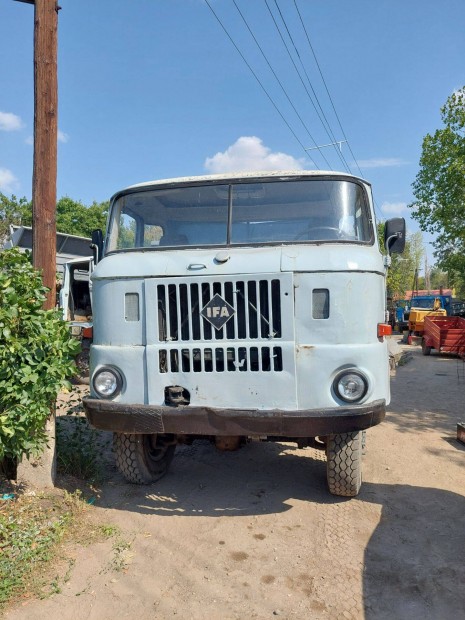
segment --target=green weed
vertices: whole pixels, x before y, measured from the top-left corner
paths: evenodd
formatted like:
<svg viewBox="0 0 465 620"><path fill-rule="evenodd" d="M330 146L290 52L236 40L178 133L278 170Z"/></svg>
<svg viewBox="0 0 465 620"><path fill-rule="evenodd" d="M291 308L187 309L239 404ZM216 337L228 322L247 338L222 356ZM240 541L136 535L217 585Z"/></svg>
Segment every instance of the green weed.
<svg viewBox="0 0 465 620"><path fill-rule="evenodd" d="M129 547L120 539L121 534L119 528L110 524L94 524L90 518L92 511L87 501L83 498L81 490L71 493L65 491L39 495L25 496L18 495L16 499L0 502L0 612L13 600L35 597L42 599L60 592L64 584L70 580L75 560L65 555L63 544L69 541L84 545L88 545L118 536L114 546L115 571L117 566L123 568L127 559L125 553Z"/></svg>
<svg viewBox="0 0 465 620"><path fill-rule="evenodd" d="M56 426L57 452L57 469L59 473L72 476L93 483L102 482L106 468L106 456L110 449L111 443L109 435L91 428L83 414L80 394L73 391L67 403L66 415L57 415Z"/></svg>
<svg viewBox="0 0 465 620"><path fill-rule="evenodd" d="M45 495L26 497L20 497L16 500L0 503L0 610L13 596L30 591L40 596L45 585L36 575L43 575L42 567L54 557L58 546L72 522L82 510L80 497L65 493L61 496ZM56 591L59 586L56 578L49 584L51 592Z"/></svg>

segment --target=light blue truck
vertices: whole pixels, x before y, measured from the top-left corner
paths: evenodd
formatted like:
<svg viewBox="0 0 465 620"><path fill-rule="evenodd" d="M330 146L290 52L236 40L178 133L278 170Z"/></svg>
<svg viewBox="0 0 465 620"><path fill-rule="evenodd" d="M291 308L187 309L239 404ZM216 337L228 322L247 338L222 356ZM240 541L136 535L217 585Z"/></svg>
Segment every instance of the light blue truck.
<svg viewBox="0 0 465 620"><path fill-rule="evenodd" d="M113 195L105 239L97 230L93 237L97 264L92 276L94 337L91 353L91 396L84 401L87 418L97 428L113 431L117 464L127 479L135 483L150 483L165 473L178 443L208 437L221 449L234 449L250 438L272 441L289 441L321 448L327 454L327 480L331 494L354 497L360 490L361 478L362 431L382 421L390 396L385 317L385 261L379 250L370 183L342 172L299 171L233 174L163 180L130 187ZM406 224L399 218L386 223L386 243L392 251L402 251Z"/></svg>

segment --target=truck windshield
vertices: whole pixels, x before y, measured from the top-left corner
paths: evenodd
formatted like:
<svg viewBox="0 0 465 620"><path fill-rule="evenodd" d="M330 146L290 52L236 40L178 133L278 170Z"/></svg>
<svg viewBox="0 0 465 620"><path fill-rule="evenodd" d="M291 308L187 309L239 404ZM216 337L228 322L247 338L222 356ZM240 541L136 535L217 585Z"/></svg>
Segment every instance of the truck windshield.
<svg viewBox="0 0 465 620"><path fill-rule="evenodd" d="M433 309L434 304L435 302L435 298L424 299L418 298L413 298L411 304L412 307L418 308L429 309ZM442 307L442 303L441 302L440 307Z"/></svg>
<svg viewBox="0 0 465 620"><path fill-rule="evenodd" d="M309 179L309 180L243 183L211 184L140 190L121 195L113 205L109 229L107 251L143 248L160 248L182 246L211 246L313 242L369 242L372 238L372 228L366 192L362 185L350 180Z"/></svg>

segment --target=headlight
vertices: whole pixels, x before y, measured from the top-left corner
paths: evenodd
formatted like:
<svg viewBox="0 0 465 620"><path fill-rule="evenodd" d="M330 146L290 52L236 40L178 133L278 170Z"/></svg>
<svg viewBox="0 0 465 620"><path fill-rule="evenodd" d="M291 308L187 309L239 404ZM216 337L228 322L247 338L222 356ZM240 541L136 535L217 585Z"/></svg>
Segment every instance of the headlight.
<svg viewBox="0 0 465 620"><path fill-rule="evenodd" d="M116 397L121 391L123 383L122 377L120 373L116 368L108 367L103 367L96 372L93 378L93 388L99 397L108 399Z"/></svg>
<svg viewBox="0 0 465 620"><path fill-rule="evenodd" d="M368 388L368 382L361 372L354 370L346 370L337 375L333 383L333 388L337 396L344 401L353 403L361 400L367 392Z"/></svg>

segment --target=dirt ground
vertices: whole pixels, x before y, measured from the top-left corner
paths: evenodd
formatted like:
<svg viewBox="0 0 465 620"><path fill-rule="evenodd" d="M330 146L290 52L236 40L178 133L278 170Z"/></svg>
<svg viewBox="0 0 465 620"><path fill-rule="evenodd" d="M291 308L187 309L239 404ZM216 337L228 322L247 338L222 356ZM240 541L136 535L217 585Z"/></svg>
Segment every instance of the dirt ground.
<svg viewBox="0 0 465 620"><path fill-rule="evenodd" d="M190 619L266 619L272 617L322 619L465 619L465 446L456 441L456 423L465 419L465 364L454 357L422 356L419 347L409 347L413 359L399 368L392 380L392 400L385 423L368 431L361 495L352 500L331 497L326 490L324 455L313 449L300 450L291 445L251 443L235 453L221 453L206 442L178 449L169 474L151 487L130 486L113 468L95 507L96 519L119 526L132 547L124 551L123 570L115 570L115 553L111 541L73 551L77 562L61 593L42 601L33 601L7 614L8 620L161 619L176 617Z"/></svg>

